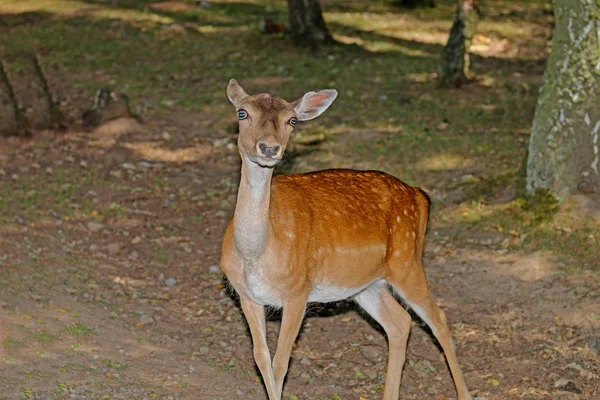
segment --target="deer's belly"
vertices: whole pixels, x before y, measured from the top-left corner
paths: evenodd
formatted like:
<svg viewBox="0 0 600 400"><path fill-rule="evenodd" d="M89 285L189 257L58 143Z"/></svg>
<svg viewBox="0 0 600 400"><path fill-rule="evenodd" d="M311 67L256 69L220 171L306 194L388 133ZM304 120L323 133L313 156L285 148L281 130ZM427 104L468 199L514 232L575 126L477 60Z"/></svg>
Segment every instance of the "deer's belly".
<svg viewBox="0 0 600 400"><path fill-rule="evenodd" d="M358 287L352 287L348 288L332 286L326 283L321 283L314 287L309 294L308 301L311 302L319 302L324 303L340 301L353 297L361 292L371 285L374 282L370 282L365 285Z"/></svg>
<svg viewBox="0 0 600 400"><path fill-rule="evenodd" d="M265 306L269 306L281 308L283 304L279 293L273 284L260 273L260 271L245 273L245 286L244 291L247 297L256 303Z"/></svg>

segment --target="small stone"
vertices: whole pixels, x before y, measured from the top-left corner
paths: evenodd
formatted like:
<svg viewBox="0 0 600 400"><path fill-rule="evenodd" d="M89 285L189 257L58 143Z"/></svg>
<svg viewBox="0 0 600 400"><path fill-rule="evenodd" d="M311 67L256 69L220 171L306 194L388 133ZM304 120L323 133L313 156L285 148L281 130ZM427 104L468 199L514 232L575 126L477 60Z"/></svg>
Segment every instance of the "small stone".
<svg viewBox="0 0 600 400"><path fill-rule="evenodd" d="M100 223L92 221L88 222L87 226L90 231L90 232L95 233L103 229L104 225Z"/></svg>
<svg viewBox="0 0 600 400"><path fill-rule="evenodd" d="M153 318L145 314L140 317L140 322L144 323L145 325L149 324L153 324L154 323L154 319Z"/></svg>
<svg viewBox="0 0 600 400"><path fill-rule="evenodd" d="M554 385L556 389L557 388L561 390L570 392L578 394L580 394L583 392L577 386L574 382L564 378L557 380Z"/></svg>
<svg viewBox="0 0 600 400"><path fill-rule="evenodd" d="M245 396L245 393L242 391L238 389L236 389L236 394L241 397Z"/></svg>
<svg viewBox="0 0 600 400"><path fill-rule="evenodd" d="M201 355L205 355L209 353L209 347L205 346L203 346L199 348L199 352Z"/></svg>
<svg viewBox="0 0 600 400"><path fill-rule="evenodd" d="M137 236L133 238L131 242L133 244L137 244L141 242L142 240L142 238L138 236Z"/></svg>
<svg viewBox="0 0 600 400"><path fill-rule="evenodd" d="M440 131L442 131L448 129L449 125L448 123L444 122L440 123L437 127L437 130Z"/></svg>
<svg viewBox="0 0 600 400"><path fill-rule="evenodd" d="M373 346L367 345L365 346L361 346L360 351L361 349L361 354L368 360L373 363L375 363L379 361L381 357L381 349L376 346Z"/></svg>
<svg viewBox="0 0 600 400"><path fill-rule="evenodd" d="M304 366L311 366L312 364L312 362L307 358L305 357L301 359L300 364Z"/></svg>
<svg viewBox="0 0 600 400"><path fill-rule="evenodd" d="M114 254L118 253L120 249L120 245L118 243L114 243L107 245L107 247L106 247L109 253Z"/></svg>
<svg viewBox="0 0 600 400"><path fill-rule="evenodd" d="M134 165L130 163L124 163L120 166L122 166L122 168L129 170L135 170L135 165Z"/></svg>
<svg viewBox="0 0 600 400"><path fill-rule="evenodd" d="M165 131L163 133L162 131L162 136L164 140L168 141L172 138L169 132Z"/></svg>
<svg viewBox="0 0 600 400"><path fill-rule="evenodd" d="M169 287L171 287L175 285L176 283L176 279L172 277L165 280L165 284Z"/></svg>
<svg viewBox="0 0 600 400"><path fill-rule="evenodd" d="M219 266L217 265L213 265L209 267L209 272L214 273L219 273L221 270Z"/></svg>
<svg viewBox="0 0 600 400"><path fill-rule="evenodd" d="M91 251L96 251L97 249L97 245L93 244L92 245L91 244L89 248L90 250Z"/></svg>

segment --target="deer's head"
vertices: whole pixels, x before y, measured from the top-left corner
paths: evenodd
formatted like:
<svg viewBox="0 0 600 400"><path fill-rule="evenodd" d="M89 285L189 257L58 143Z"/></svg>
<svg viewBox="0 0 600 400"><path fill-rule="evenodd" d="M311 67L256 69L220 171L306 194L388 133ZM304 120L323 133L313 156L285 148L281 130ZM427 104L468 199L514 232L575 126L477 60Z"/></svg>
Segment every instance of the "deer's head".
<svg viewBox="0 0 600 400"><path fill-rule="evenodd" d="M290 103L270 93L265 93L254 95L248 95L236 80L232 79L227 88L227 96L236 108L239 121L239 130L238 145L241 155L249 160L263 167L273 167L281 160L291 134L297 122L313 119L320 115L330 106L337 96L337 91L332 89L306 93L303 97L294 102Z"/></svg>

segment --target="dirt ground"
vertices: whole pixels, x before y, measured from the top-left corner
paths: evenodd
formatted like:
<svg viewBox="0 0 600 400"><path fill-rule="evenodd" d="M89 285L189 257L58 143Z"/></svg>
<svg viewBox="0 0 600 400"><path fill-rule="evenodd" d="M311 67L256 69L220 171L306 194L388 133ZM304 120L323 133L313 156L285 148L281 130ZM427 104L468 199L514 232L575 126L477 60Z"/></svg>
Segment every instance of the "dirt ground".
<svg viewBox="0 0 600 400"><path fill-rule="evenodd" d="M322 1L337 40L345 44L318 57L290 47L287 38L258 34L256 21L271 12L285 20L284 2L240 1L185 2L193 12L151 8L155 1L1 1L0 31L5 49L35 51L45 56L49 84L67 115L68 132L37 132L31 139L0 139L0 399L267 399L254 363L250 335L237 302L231 298L218 265L222 235L235 205L240 163L236 147L236 117L224 94L228 78L239 78L249 91L270 90L290 96L319 88L338 87L341 96L317 124L298 128L280 173L334 167L377 168L424 187L434 200L425 249L425 266L433 295L446 312L467 383L475 399L600 400L600 284L598 222L559 214L553 222L534 229L518 203L516 187L551 37L552 19L549 3L542 1L504 1L488 8L472 47L476 82L457 90L435 90L435 67L450 28L455 1L441 1L437 9L410 12L392 7L391 2ZM350 301L331 305L311 304L293 353L283 399L381 399L385 380L387 345L383 331ZM428 329L414 317L401 389L401 399L457 399L442 353ZM142 126L131 120L114 121L91 133L80 128L82 111L99 85L123 89L144 118ZM279 314L269 315L268 338L273 353L279 326Z"/></svg>
<svg viewBox="0 0 600 400"><path fill-rule="evenodd" d="M200 129L189 129L192 114L167 119L147 121L142 127L123 120L92 133L73 130L67 134L41 133L31 140L3 140L0 147L0 180L3 191L12 195L1 207L8 222L0 230L0 290L3 346L0 361L0 398L81 399L266 399L252 356L251 341L239 306L227 295L218 265L220 241L235 201L239 164L233 129L214 137ZM457 247L449 232L436 228L434 220L428 234L425 259L432 292L447 313L468 385L475 397L490 399L600 399L598 275L590 273L565 274L540 253L509 252L478 239ZM380 399L385 376L387 344L381 330L351 303L311 306L295 349L285 389L285 399ZM401 392L403 399L456 399L447 366L431 335L415 317ZM269 317L269 344L274 345L279 325L277 315Z"/></svg>

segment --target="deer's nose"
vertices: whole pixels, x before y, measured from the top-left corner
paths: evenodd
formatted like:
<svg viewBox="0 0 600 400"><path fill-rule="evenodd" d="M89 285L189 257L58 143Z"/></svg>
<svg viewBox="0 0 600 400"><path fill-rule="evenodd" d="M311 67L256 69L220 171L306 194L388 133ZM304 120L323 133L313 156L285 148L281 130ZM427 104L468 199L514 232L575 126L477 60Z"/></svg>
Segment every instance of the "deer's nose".
<svg viewBox="0 0 600 400"><path fill-rule="evenodd" d="M278 145L272 146L267 146L265 143L261 142L258 145L260 152L263 156L269 157L273 157L277 155L278 155L279 151L282 147Z"/></svg>

